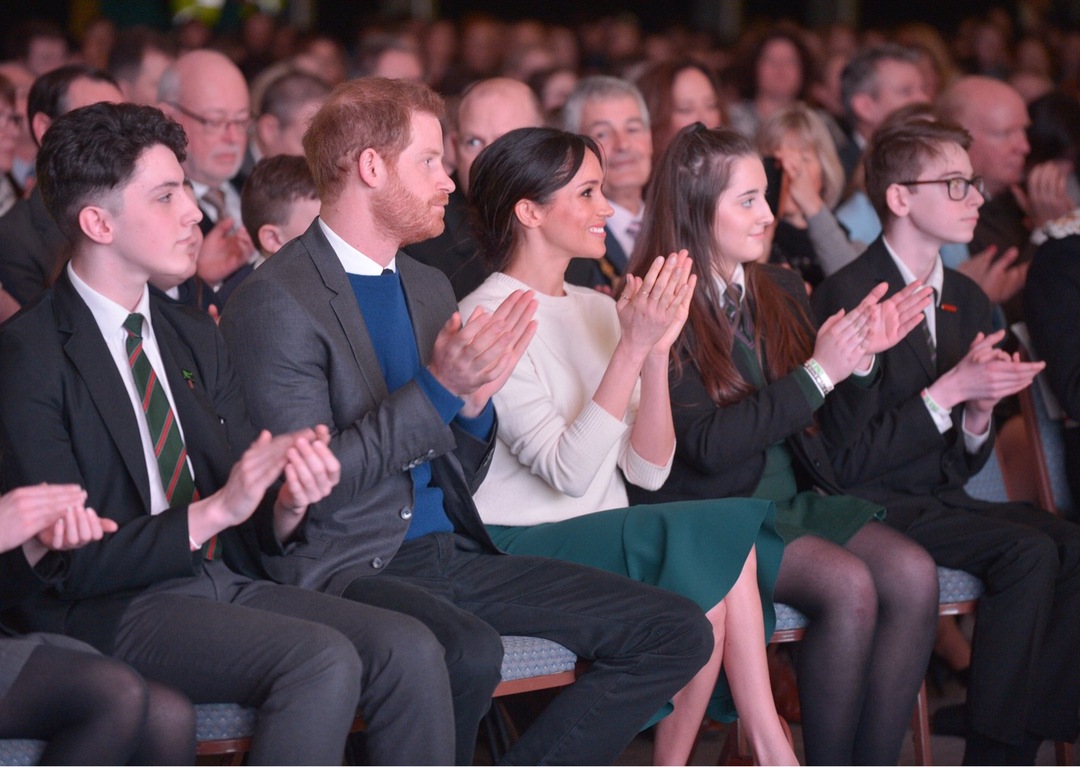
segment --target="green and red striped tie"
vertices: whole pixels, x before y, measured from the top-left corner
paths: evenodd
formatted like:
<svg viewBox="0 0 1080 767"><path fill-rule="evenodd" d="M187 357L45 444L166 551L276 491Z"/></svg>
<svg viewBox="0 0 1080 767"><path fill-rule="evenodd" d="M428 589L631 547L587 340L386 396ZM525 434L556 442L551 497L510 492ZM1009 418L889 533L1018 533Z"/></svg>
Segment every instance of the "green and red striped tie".
<svg viewBox="0 0 1080 767"><path fill-rule="evenodd" d="M181 432L165 391L144 350L142 333L144 317L138 313L131 313L123 324L127 334L126 349L154 449L160 476L170 507L187 505L199 498L188 463L186 450ZM209 560L219 557L216 536L203 545L204 556Z"/></svg>

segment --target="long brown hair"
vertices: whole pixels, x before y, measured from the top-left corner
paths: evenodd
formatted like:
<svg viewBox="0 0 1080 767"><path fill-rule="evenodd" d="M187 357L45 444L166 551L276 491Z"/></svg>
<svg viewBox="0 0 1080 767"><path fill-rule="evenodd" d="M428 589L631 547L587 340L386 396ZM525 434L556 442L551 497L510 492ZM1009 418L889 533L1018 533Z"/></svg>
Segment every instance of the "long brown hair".
<svg viewBox="0 0 1080 767"><path fill-rule="evenodd" d="M732 404L753 392L756 388L742 377L732 359L733 330L722 309L722 297L712 276L716 244L714 234L717 199L728 188L735 159L758 156L752 144L738 132L728 129L707 130L699 122L678 132L660 159L651 182L645 208L647 213L632 258L631 271L642 276L655 256L687 248L699 278L686 326L672 350L677 371L688 362L697 366L710 397L720 405ZM757 264L745 264L747 299L753 311L756 348L763 350L763 364L768 380L777 380L810 358L813 348L813 329L801 305L770 278L766 269Z"/></svg>

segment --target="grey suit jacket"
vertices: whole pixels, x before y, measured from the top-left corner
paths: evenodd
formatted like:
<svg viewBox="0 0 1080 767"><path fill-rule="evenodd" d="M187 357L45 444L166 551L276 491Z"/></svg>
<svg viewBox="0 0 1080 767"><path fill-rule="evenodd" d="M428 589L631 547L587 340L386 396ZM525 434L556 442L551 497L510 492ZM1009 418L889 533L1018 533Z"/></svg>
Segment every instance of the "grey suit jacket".
<svg viewBox="0 0 1080 767"><path fill-rule="evenodd" d="M342 465L342 480L327 499L311 507L297 535L283 548L273 538L268 519L260 528L262 560L268 575L276 580L339 594L355 577L378 574L398 551L409 525L415 496L410 469L424 461L432 462L433 482L443 490L446 511L455 528L495 552L470 496L487 472L496 430L485 440L478 440L453 423L447 425L415 381L389 393L354 293L345 272L315 220L305 234L285 246L234 291L220 324L242 382L254 424L277 433L322 423L332 430L331 446ZM397 262L422 364L428 363L436 335L457 306L447 277L399 252Z"/></svg>

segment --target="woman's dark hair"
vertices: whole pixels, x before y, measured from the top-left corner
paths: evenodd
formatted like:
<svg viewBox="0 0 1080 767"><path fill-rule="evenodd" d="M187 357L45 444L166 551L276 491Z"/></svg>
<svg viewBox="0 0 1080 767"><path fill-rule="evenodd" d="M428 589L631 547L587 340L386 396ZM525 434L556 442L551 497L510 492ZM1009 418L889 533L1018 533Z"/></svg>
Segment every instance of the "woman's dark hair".
<svg viewBox="0 0 1080 767"><path fill-rule="evenodd" d="M693 69L705 76L717 97L719 110L719 89L715 76L703 64L687 59L660 62L648 69L636 80L636 84L644 97L650 117L654 151L657 156L661 153L673 135L670 126L675 107L674 98L674 85L677 78L682 72Z"/></svg>
<svg viewBox="0 0 1080 767"><path fill-rule="evenodd" d="M710 397L719 405L729 405L753 392L755 387L743 379L732 359L733 330L723 311L720 290L714 278L715 220L718 199L729 187L734 163L741 158L759 158L751 141L732 129L706 129L700 122L678 131L659 161L650 184L645 207L647 212L630 264L630 271L642 277L655 256L687 248L699 278L686 326L672 350L677 371L688 362L697 366ZM766 269L758 264L745 264L747 299L753 309L755 342L763 352L763 363L770 381L782 377L811 357L813 346L812 326L802 307L767 275Z"/></svg>
<svg viewBox="0 0 1080 767"><path fill-rule="evenodd" d="M796 100L804 101L808 98L813 70L813 58L796 26L783 23L765 32L753 42L748 55L740 58L743 63L739 71L738 88L743 99L752 100L756 97L758 88L757 76L758 63L768 45L776 41L785 41L793 46L799 60L801 72L801 82L799 92L795 95Z"/></svg>
<svg viewBox="0 0 1080 767"><path fill-rule="evenodd" d="M514 207L520 200L529 200L541 204L548 204L556 192L570 182L581 166L587 150L601 160L601 150L591 138L551 128L522 128L511 131L493 142L478 155L471 168L469 188L471 201L470 206L474 235L480 246L480 251L492 271L503 271L508 265L516 241L518 226Z"/></svg>
<svg viewBox="0 0 1080 767"><path fill-rule="evenodd" d="M1059 91L1054 91L1035 100L1029 105L1028 110L1031 123L1027 131L1027 135L1031 150L1027 158L1027 164L1029 168L1046 161L1067 159L1075 163L1080 157L1080 102L1074 97Z"/></svg>

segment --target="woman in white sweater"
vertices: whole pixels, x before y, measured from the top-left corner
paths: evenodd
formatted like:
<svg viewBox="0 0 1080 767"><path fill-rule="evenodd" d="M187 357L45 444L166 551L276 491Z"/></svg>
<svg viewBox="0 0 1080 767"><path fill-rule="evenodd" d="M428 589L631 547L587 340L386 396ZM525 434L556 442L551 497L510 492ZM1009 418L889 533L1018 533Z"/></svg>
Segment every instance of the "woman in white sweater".
<svg viewBox="0 0 1080 767"><path fill-rule="evenodd" d="M612 212L600 190L603 175L598 147L590 139L547 128L514 130L485 149L472 168L471 185L477 238L495 273L461 304L466 317L478 306L492 308L514 289L532 289L538 301L536 337L495 400L499 421L494 459L475 501L497 544L511 552L550 556L596 566L678 592L697 601L713 623L717 643L712 659L674 700L674 713L658 725L653 761L668 764L686 763L707 706L711 717L731 718L726 684L716 685L722 661L734 701L760 763L791 764L796 759L778 721L770 690L764 648L773 623L772 588L781 553L770 504L739 500L675 503L628 508L624 480L656 489L667 477L675 448L668 389L667 355L684 322L695 283L685 252L657 259L644 279L631 277L617 302L597 292L564 284L563 273L571 257L601 257L604 252L604 221Z"/></svg>

